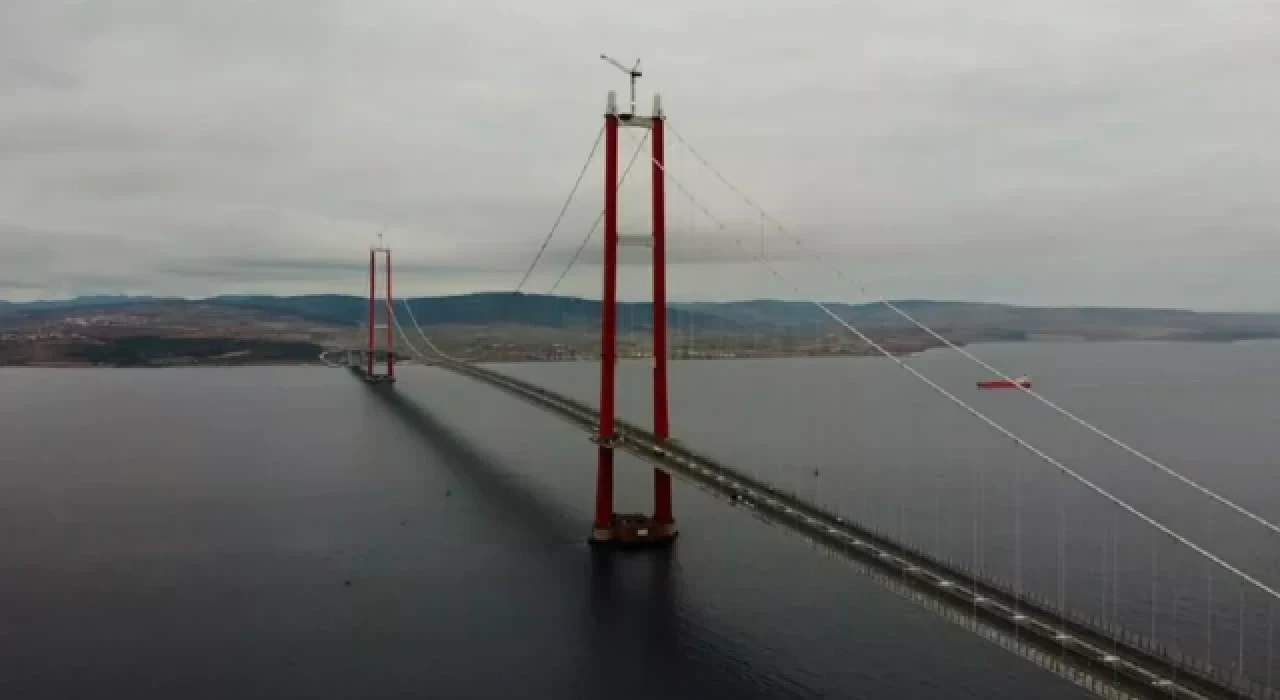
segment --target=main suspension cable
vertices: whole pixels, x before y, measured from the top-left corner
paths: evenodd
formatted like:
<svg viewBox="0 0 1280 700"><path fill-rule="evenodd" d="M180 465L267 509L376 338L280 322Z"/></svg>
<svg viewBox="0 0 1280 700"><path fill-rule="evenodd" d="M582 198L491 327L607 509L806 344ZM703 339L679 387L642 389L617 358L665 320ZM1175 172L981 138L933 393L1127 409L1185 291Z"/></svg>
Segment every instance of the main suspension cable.
<svg viewBox="0 0 1280 700"><path fill-rule="evenodd" d="M735 236L734 241L740 248L759 263L777 280L855 336L878 353L893 362L933 390L983 423L1011 440L1020 447L1122 509L1195 553L1276 600L1280 600L1280 592L1155 519L1066 465L974 407L886 349L859 329L834 312L826 303L808 297L795 284L773 266L761 253L752 251L741 239ZM651 159L664 173L720 230L728 232L728 227L716 217L655 159Z"/></svg>
<svg viewBox="0 0 1280 700"><path fill-rule="evenodd" d="M876 301L936 340L995 375L1003 379L1064 417L1095 434L1120 449L1199 492L1275 533L1280 535L1280 526L1212 490L1112 435L1021 383L962 347L954 343L889 300L880 297ZM747 204L769 220L781 234L789 238L799 246L803 245L802 240L790 232L785 225L732 183L683 138L676 129L668 126L670 132L704 167L708 168L717 179ZM840 269L833 269L835 276L844 282L845 278ZM861 290L866 294L866 286L859 286Z"/></svg>
<svg viewBox="0 0 1280 700"><path fill-rule="evenodd" d="M522 291L559 227L587 172L604 135L603 125L596 136L590 152L585 160L569 193L552 225L550 230L544 238L535 256L514 291L518 293Z"/></svg>
<svg viewBox="0 0 1280 700"><path fill-rule="evenodd" d="M603 208L596 218L588 232L575 251L568 263L546 293L553 294L577 261L598 228L604 215ZM637 147L619 178L616 188L620 190L628 175L634 165L648 138L649 132L646 130Z"/></svg>
<svg viewBox="0 0 1280 700"><path fill-rule="evenodd" d="M433 351L443 359L458 362L470 362L472 360L450 356L435 345L422 329L407 299L401 299L402 303L413 325L422 339L428 346ZM397 318L397 325L399 328L399 322Z"/></svg>

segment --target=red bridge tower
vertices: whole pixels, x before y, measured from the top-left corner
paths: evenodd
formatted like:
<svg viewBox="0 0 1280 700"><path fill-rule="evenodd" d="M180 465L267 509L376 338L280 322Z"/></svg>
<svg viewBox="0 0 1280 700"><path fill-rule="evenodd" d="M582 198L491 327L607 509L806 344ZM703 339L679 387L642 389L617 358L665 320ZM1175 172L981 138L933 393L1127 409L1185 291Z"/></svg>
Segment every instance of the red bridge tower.
<svg viewBox="0 0 1280 700"><path fill-rule="evenodd" d="M394 315L392 291L392 274L391 251L380 244L370 249L369 264L369 288L367 330L368 334L365 360L366 364L364 376L365 380L372 383L391 383L395 381L394 370L395 357L394 348ZM381 254L384 260L385 294L385 323L381 324L377 323L378 312L377 257ZM385 372L377 373L379 354L377 332L381 328L385 328L385 346L382 356L385 363Z"/></svg>
<svg viewBox="0 0 1280 700"><path fill-rule="evenodd" d="M616 92L610 92L605 116L604 233L600 421L597 434L592 438L597 444L597 478L594 525L590 540L592 544L659 546L671 544L677 534L673 512L670 474L660 469L654 469L654 515L613 513L614 449L617 443L615 420L615 390L617 355L617 283L619 234L618 229L618 137L620 128L648 128L652 147L652 236L641 236L641 244L652 245L653 299L653 400L654 416L653 431L659 439L669 439L667 313L666 307L664 117L659 96L655 95L652 116L635 115L635 79L640 76L639 66L629 69L606 57L602 57L631 75L631 112L618 113Z"/></svg>

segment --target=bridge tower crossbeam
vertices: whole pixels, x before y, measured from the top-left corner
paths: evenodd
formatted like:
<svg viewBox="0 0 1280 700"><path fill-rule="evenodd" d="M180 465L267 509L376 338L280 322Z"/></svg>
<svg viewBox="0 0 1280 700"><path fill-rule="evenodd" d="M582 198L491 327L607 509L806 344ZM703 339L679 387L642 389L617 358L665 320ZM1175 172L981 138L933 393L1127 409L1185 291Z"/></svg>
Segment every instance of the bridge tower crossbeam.
<svg viewBox="0 0 1280 700"><path fill-rule="evenodd" d="M669 440L667 316L666 303L664 117L659 96L655 95L652 115L644 116L618 110L616 92L609 91L605 118L604 195L604 249L602 311L600 408L598 429L593 438L597 445L597 472L595 514L590 541L594 545L649 546L668 546L678 534L673 513L670 473L657 467L653 474L654 511L652 515L614 513L614 451L618 441L616 429L617 297L618 246L637 242L652 247L653 385L654 434L661 440ZM621 239L618 230L618 155L619 128L649 129L652 167L652 235Z"/></svg>

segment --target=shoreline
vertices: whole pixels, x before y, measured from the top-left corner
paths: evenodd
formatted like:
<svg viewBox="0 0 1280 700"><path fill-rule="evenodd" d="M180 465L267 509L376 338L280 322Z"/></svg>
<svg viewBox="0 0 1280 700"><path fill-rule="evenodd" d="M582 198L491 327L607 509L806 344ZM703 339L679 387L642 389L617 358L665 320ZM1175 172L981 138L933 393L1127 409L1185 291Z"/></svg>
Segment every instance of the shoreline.
<svg viewBox="0 0 1280 700"><path fill-rule="evenodd" d="M306 367L345 368L346 365L327 362L321 357L310 360L292 360L229 362L196 362L116 365L92 363L80 361L55 361L14 364L0 364L0 369L142 369L146 370L254 367ZM971 347L977 345L1019 345L1136 343L1149 344L1232 344L1261 341L1268 342L1280 341L1280 337L1223 339L1209 338L1136 338L1124 339L1050 338L964 342L954 342L958 347ZM681 362L772 360L789 359L826 359L881 358L882 354L874 352L804 354L806 353L679 357L673 356L670 361ZM585 363L599 363L599 357L547 358L511 358L495 357L472 360L480 364ZM896 351L889 353L898 358L913 357L935 349L946 349L945 345L940 344L910 351ZM643 362L653 360L651 355L618 358L620 362ZM398 364L414 366L430 366L415 359L401 360Z"/></svg>

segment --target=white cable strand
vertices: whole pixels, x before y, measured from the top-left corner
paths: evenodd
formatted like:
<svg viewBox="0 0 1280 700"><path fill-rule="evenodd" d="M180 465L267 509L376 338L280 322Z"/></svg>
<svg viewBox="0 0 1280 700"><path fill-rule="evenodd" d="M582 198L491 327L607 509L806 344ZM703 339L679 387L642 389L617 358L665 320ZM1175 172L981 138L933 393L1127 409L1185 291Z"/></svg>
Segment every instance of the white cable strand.
<svg viewBox="0 0 1280 700"><path fill-rule="evenodd" d="M1232 574L1245 581L1272 597L1280 600L1280 593L1267 585L1139 510L1031 444L936 383L880 346L858 329L842 319L821 302L814 300L808 300L834 320L881 354L890 359L934 390L984 423L1012 440L1021 447L1151 526ZM800 289L793 287L793 291L800 295Z"/></svg>
<svg viewBox="0 0 1280 700"><path fill-rule="evenodd" d="M876 303L882 304L907 321L956 352L1013 385L1066 418L1090 431L1124 451L1219 503L1250 519L1280 535L1280 526L1270 521L1184 475L1055 403L1028 387L1023 386L1010 376L984 361L962 347L955 344L887 299L879 299ZM668 127L673 136L682 143L699 162L710 170L720 181L746 203L774 224L778 231L802 246L802 240L790 233L784 225L728 180L679 134L674 128ZM841 271L835 268L834 273L841 280L845 279ZM866 287L859 287L865 293Z"/></svg>
<svg viewBox="0 0 1280 700"><path fill-rule="evenodd" d="M531 263L516 288L517 293L522 291L559 227L589 168L591 162L599 146L606 129L602 126L595 138L592 148L579 172L575 181L550 230L543 240Z"/></svg>
<svg viewBox="0 0 1280 700"><path fill-rule="evenodd" d="M460 358L456 358L449 355L438 348L429 338L421 328L407 299L400 299L418 333L430 348L443 359L459 362L464 362L469 361ZM397 326L399 326L398 318L397 320ZM394 310L392 313L394 317Z"/></svg>
<svg viewBox="0 0 1280 700"><path fill-rule="evenodd" d="M1275 524L1186 476L1106 432L1028 387L1016 382L1012 378L960 346L956 345L907 313L888 300L881 300L880 302L920 329L990 372L1012 383L1019 389L1063 416L1097 435L1118 448L1172 477L1213 500L1252 520L1280 535L1280 525Z"/></svg>
<svg viewBox="0 0 1280 700"><path fill-rule="evenodd" d="M553 294L563 281L570 270L579 258L598 228L604 216L604 211L602 208L587 234L583 239L565 267L546 294ZM616 185L616 189L620 190L636 161L648 138L649 132L646 130L625 168L621 174Z"/></svg>
<svg viewBox="0 0 1280 700"><path fill-rule="evenodd" d="M1274 589L1141 511L1033 445L1004 426L972 406L890 352L830 309L826 303L813 299L806 300L863 342L947 399L993 429L1012 440L1019 446L1124 510L1197 554L1275 599L1280 600L1280 592ZM738 237L734 241L747 253L755 258L775 278L802 298L806 297L797 286L774 268L767 260L744 244ZM705 208L677 179L670 175L661 164L653 160L668 178L724 232L728 228Z"/></svg>
<svg viewBox="0 0 1280 700"><path fill-rule="evenodd" d="M417 356L419 360L425 363L431 363L434 359L429 357L415 346L409 339L396 315L392 312L391 319L405 345L411 350L413 354Z"/></svg>

